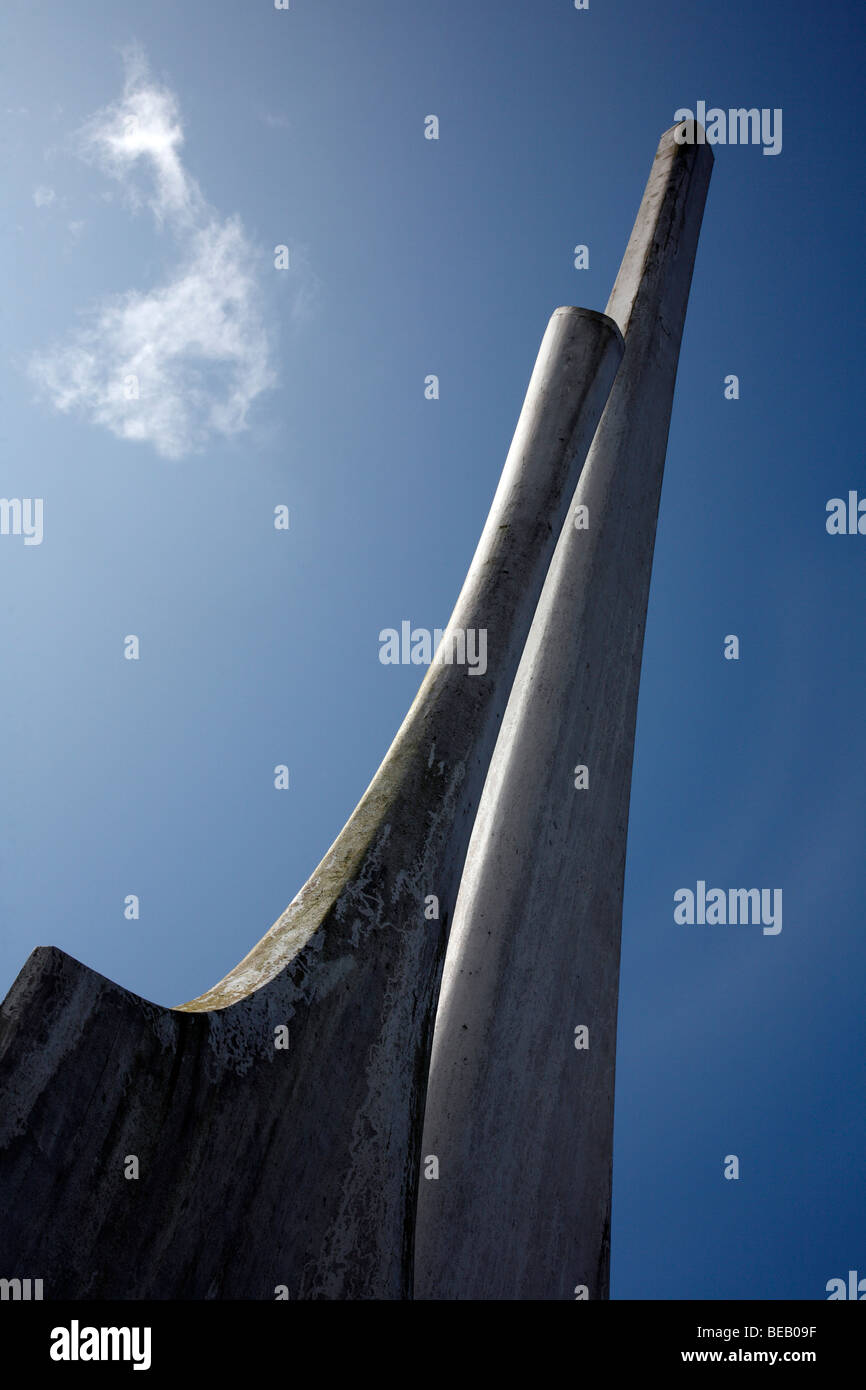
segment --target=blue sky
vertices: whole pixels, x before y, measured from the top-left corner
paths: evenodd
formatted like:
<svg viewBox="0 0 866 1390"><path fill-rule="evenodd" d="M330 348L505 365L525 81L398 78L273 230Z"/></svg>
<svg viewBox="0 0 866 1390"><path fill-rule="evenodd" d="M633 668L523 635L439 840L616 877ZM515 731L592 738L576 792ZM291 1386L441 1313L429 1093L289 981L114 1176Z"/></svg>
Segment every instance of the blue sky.
<svg viewBox="0 0 866 1390"><path fill-rule="evenodd" d="M615 1151L611 1294L620 1298L822 1298L828 1279L866 1268L864 1061L864 537L826 534L826 500L866 486L860 439L862 284L862 15L848 2L703 5L596 0L582 13L565 0L329 3L96 3L62 7L8 0L0 24L6 197L0 231L6 275L0 311L3 496L44 499L43 543L1 535L4 785L0 847L0 986L7 988L35 944L55 944L132 990L171 1005L212 986L270 926L315 866L364 791L419 685L418 669L379 664L381 628L445 625L487 513L546 321L557 304L604 308L661 132L694 103L783 109L783 151L718 146L685 332L659 522L640 697L624 914ZM784 930L675 925L672 894L700 879L712 886L783 888ZM117 395L134 366L143 386L138 402ZM725 634L740 636L740 661L722 659ZM589 270L573 269L574 244L590 246ZM273 766L289 765L290 790L274 790ZM739 375L740 400L723 399L725 374ZM124 919L124 897L140 895L140 920ZM140 661L123 659L126 635L140 637ZM290 530L273 530L276 505L290 507ZM424 140L424 116L439 116L440 140ZM440 400L424 400L427 374L440 376ZM729 1153L740 1157L739 1181L721 1176ZM274 269L274 246L289 247L290 269Z"/></svg>

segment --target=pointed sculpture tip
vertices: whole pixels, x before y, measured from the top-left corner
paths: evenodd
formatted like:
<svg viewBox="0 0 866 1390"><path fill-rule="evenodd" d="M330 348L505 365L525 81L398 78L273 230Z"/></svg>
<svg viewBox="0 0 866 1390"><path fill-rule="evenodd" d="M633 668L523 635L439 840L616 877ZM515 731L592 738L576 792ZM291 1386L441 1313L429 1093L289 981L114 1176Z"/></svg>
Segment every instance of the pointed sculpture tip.
<svg viewBox="0 0 866 1390"><path fill-rule="evenodd" d="M707 143L705 127L695 119L679 120L662 134L659 143L659 152L673 145L682 147L696 145L706 151L710 161L714 163L714 156L711 146Z"/></svg>

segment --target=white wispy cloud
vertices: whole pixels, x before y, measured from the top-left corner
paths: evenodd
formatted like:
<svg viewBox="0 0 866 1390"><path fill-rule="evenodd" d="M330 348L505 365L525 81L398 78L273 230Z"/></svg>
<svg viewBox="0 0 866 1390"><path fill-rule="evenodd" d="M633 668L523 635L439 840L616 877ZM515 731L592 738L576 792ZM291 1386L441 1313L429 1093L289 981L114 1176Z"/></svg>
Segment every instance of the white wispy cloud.
<svg viewBox="0 0 866 1390"><path fill-rule="evenodd" d="M36 207L40 208L51 205L55 200L56 195L54 190L50 187L46 186L37 186L33 192L33 200Z"/></svg>
<svg viewBox="0 0 866 1390"><path fill-rule="evenodd" d="M57 410L81 412L122 439L150 442L164 457L177 458L203 447L213 436L229 436L245 428L251 403L274 382L268 336L261 312L258 268L262 259L252 247L238 218L221 218L207 202L195 180L187 173L180 155L183 133L175 95L151 80L143 55L137 49L128 54L123 99L93 116L79 135L79 152L119 180L132 202L148 204L159 226L167 226L178 241L181 259L170 279L152 290L114 296L91 311L84 327L68 342L33 357L30 374ZM143 172L150 176L144 188L136 181Z"/></svg>
<svg viewBox="0 0 866 1390"><path fill-rule="evenodd" d="M132 179L143 167L150 175L154 185L146 199L160 224L169 219L182 229L209 216L209 211L197 183L185 170L180 157L183 135L177 99L173 92L159 86L150 78L145 58L140 48L132 47L125 52L126 81L122 100L96 113L79 132L77 143L80 154L123 183L133 202L140 202L143 195Z"/></svg>

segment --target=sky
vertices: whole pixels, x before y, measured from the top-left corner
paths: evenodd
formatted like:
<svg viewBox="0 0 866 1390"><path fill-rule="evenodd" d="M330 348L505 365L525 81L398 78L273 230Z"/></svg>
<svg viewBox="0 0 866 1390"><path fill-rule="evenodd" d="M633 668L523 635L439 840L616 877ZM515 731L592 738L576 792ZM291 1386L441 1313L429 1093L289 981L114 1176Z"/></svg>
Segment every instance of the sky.
<svg viewBox="0 0 866 1390"><path fill-rule="evenodd" d="M127 988L169 1006L216 984L280 915L345 823L397 731L424 671L379 662L379 631L390 626L445 627L490 504L546 322L558 304L604 309L661 133L696 103L783 111L781 150L718 144L686 322L662 494L641 681L626 872L616 1090L611 1297L622 1299L825 1299L828 1280L866 1271L863 807L866 536L827 534L827 500L866 488L860 440L863 182L862 9L839 0L709 4L550 0L292 0L288 11L259 0L42 3L7 0L0 24L4 182L0 316L2 496L42 501L41 534L0 534L3 766L0 848L0 992L6 991L35 945L56 945ZM783 889L783 930L675 923L674 892L697 885ZM275 766L289 768L289 790L274 788ZM575 269L575 245L589 247L589 268ZM289 529L274 529L274 507L288 508ZM739 637L739 660L723 656L728 635ZM425 398L427 375L439 376L439 399Z"/></svg>

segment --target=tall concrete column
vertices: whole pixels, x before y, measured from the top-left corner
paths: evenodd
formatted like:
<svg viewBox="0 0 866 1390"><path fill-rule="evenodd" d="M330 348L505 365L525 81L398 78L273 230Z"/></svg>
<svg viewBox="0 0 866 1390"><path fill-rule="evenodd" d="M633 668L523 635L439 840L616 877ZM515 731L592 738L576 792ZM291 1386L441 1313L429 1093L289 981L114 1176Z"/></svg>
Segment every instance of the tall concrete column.
<svg viewBox="0 0 866 1390"><path fill-rule="evenodd" d="M658 507L681 336L712 161L709 146L677 144L676 127L663 135L607 311L626 335L626 353L562 531L514 684L470 844L446 959L434 1036L422 1154L438 1158L438 1178L420 1183L416 1244L415 1297L438 1299L570 1299L608 1294L614 1072L623 878L638 685Z"/></svg>
<svg viewBox="0 0 866 1390"><path fill-rule="evenodd" d="M410 1296L413 1230L424 1097L438 982L468 840L505 705L557 537L624 349L618 327L605 315L568 307L555 312L547 329L493 506L443 642L447 653L462 633L486 633L486 666L433 663L393 744L356 811L307 884L257 946L219 985L176 1011L154 1006L51 948L34 951L0 1011L0 1270L43 1278L46 1298L271 1298L280 1284L294 1298L398 1298ZM126 1156L139 1160L138 1180L124 1180ZM275 1048L275 1030L288 1025L288 1048Z"/></svg>

